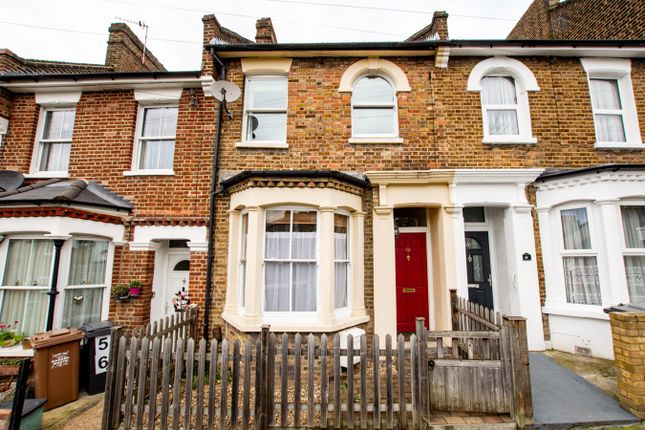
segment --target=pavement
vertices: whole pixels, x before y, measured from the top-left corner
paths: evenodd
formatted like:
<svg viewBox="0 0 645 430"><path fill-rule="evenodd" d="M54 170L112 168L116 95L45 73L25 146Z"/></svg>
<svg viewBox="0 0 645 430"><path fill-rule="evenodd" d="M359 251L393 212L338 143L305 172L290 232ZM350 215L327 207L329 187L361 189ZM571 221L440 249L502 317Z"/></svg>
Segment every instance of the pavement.
<svg viewBox="0 0 645 430"><path fill-rule="evenodd" d="M562 429L576 427L603 426L614 426L640 423L636 417L621 408L617 400L596 386L570 370L560 365L545 353L530 353L530 370L533 401L534 423L530 428L539 429Z"/></svg>

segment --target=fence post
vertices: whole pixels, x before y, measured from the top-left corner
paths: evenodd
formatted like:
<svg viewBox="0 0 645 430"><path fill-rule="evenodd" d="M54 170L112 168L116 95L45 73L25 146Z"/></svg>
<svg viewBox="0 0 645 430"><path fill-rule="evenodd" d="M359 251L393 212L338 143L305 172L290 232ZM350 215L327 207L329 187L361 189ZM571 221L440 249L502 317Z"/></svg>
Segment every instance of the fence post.
<svg viewBox="0 0 645 430"><path fill-rule="evenodd" d="M9 424L9 430L19 430L21 425L23 407L27 388L31 365L31 359L24 359L20 362L19 375L16 385Z"/></svg>
<svg viewBox="0 0 645 430"><path fill-rule="evenodd" d="M270 325L262 325L260 334L261 348L261 363L257 363L260 367L260 391L259 395L260 405L260 415L256 421L256 428L260 430L268 429L269 408L270 402L273 402L273 393L269 392L269 348L269 337Z"/></svg>
<svg viewBox="0 0 645 430"><path fill-rule="evenodd" d="M109 365L107 370L105 388L103 413L101 430L111 430L112 414L113 408L112 404L114 400L114 373L116 369L118 342L121 332L121 326L116 326L111 328L110 341Z"/></svg>
<svg viewBox="0 0 645 430"><path fill-rule="evenodd" d="M504 326L508 328L510 364L511 388L510 392L511 396L511 415L514 420L520 429L531 423L533 415L531 389L529 367L529 361L526 328L526 318L515 316L504 316L503 319Z"/></svg>
<svg viewBox="0 0 645 430"><path fill-rule="evenodd" d="M430 407L429 402L428 370L427 347L427 333L425 329L425 318L417 317L416 320L416 330L418 350L417 359L419 363L417 368L419 372L419 400L421 417L426 418L429 414Z"/></svg>

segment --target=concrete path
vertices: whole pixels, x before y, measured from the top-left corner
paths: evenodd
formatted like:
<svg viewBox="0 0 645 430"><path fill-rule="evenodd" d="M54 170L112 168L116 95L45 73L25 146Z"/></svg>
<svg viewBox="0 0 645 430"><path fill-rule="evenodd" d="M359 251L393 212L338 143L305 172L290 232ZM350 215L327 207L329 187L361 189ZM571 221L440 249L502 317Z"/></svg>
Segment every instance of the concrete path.
<svg viewBox="0 0 645 430"><path fill-rule="evenodd" d="M530 368L534 415L534 424L531 428L539 428L558 429L576 426L605 425L614 425L640 422L637 418L620 407L617 401L581 377L556 363L552 358L540 353L530 353Z"/></svg>

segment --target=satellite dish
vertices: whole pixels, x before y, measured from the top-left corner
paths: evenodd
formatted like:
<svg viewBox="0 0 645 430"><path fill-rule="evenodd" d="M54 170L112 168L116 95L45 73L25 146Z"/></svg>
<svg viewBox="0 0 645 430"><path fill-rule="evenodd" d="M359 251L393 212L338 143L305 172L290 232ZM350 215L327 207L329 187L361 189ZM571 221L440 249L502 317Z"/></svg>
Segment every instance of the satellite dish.
<svg viewBox="0 0 645 430"><path fill-rule="evenodd" d="M236 85L229 81L222 80L218 80L213 82L210 87L212 93L217 100L225 102L234 102L239 98L241 94L241 90Z"/></svg>
<svg viewBox="0 0 645 430"><path fill-rule="evenodd" d="M16 189L22 185L24 181L24 175L20 172L9 170L2 170L0 173L0 192L2 192Z"/></svg>

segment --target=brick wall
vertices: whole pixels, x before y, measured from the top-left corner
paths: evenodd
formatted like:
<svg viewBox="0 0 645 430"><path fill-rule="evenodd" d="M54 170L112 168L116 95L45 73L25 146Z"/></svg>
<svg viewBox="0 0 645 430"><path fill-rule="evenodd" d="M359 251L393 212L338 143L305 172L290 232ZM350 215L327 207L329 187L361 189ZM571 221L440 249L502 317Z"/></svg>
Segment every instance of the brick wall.
<svg viewBox="0 0 645 430"><path fill-rule="evenodd" d="M167 70L159 61L144 45L139 39L125 23L112 23L109 29L109 36L105 64L117 72L163 71Z"/></svg>
<svg viewBox="0 0 645 430"><path fill-rule="evenodd" d="M509 39L642 39L645 34L645 2L638 0L567 0L563 1L551 0L534 0L508 36Z"/></svg>
<svg viewBox="0 0 645 430"><path fill-rule="evenodd" d="M610 316L614 354L614 363L617 369L618 396L622 407L641 419L645 419L645 313L638 313L630 312L626 313L612 312Z"/></svg>
<svg viewBox="0 0 645 430"><path fill-rule="evenodd" d="M253 43L252 41L226 28L221 26L215 15L207 15L202 18L203 28L203 44L208 46L214 38L216 43L235 44L242 44ZM208 50L204 49L202 52L202 70L208 73L213 73L213 60Z"/></svg>

